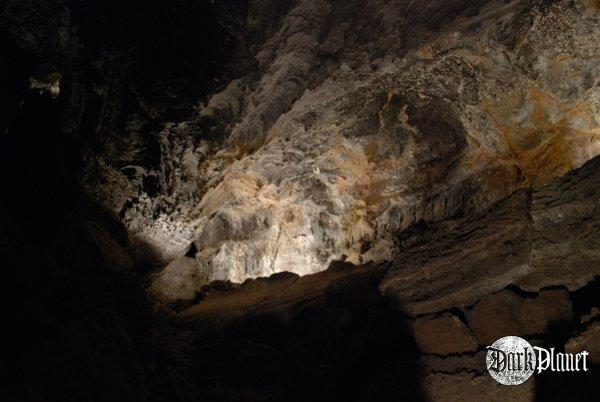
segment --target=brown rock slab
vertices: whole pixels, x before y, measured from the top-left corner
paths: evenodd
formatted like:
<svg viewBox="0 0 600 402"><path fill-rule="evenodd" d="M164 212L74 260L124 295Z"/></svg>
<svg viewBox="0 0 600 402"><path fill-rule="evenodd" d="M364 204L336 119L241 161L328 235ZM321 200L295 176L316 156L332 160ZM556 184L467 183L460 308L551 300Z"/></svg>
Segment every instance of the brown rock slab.
<svg viewBox="0 0 600 402"><path fill-rule="evenodd" d="M422 243L414 245L397 258L388 272L381 287L386 293L395 295L403 304L407 311L416 315L436 312L451 308L471 305L489 293L501 290L518 278L529 273L529 236L528 201L526 192L517 192L481 215L447 224L428 228L422 236Z"/></svg>
<svg viewBox="0 0 600 402"><path fill-rule="evenodd" d="M504 290L498 293L489 295L481 299L467 314L469 325L478 340L480 345L490 345L498 339L510 335L522 335L524 331L521 319L523 304L523 299L510 290Z"/></svg>
<svg viewBox="0 0 600 402"><path fill-rule="evenodd" d="M572 305L567 291L562 289L554 290L542 290L535 299L526 299L523 305L523 321L526 334L542 334L546 332L549 324L553 322L566 320L569 321L572 319Z"/></svg>
<svg viewBox="0 0 600 402"><path fill-rule="evenodd" d="M300 277L291 273L280 273L267 278L262 278L255 280L250 280L230 291L211 290L202 302L179 313L176 318L176 322L192 324L197 327L208 325L216 327L221 327L242 317L250 317L268 314L284 318L292 316L307 305L323 303L329 292L333 292L340 287L347 287L351 289L356 283L369 282L372 277L380 277L385 269L386 264L379 264L358 267L350 264L335 263L327 270L316 274ZM365 305L370 301L364 300Z"/></svg>
<svg viewBox="0 0 600 402"><path fill-rule="evenodd" d="M417 315L434 313L456 307L466 307L474 304L488 294L499 291L512 284L526 291L537 292L547 287L562 286L571 291L581 288L600 274L600 233L597 229L600 222L600 175L600 158L595 158L579 168L545 186L527 192L517 191L482 214L464 219L450 220L413 229L411 234L401 234L402 248L380 286L385 292L398 298L409 313ZM528 302L529 327L526 332L537 331L551 319L568 317L565 305L565 313L547 317L544 311L542 317L531 316L538 309L545 310L546 298L538 302ZM540 318L542 323L534 323Z"/></svg>
<svg viewBox="0 0 600 402"><path fill-rule="evenodd" d="M582 315L580 321L582 324L586 324L590 322L600 316L600 311L597 307L593 307L588 314L586 314Z"/></svg>
<svg viewBox="0 0 600 402"><path fill-rule="evenodd" d="M485 361L486 360L487 350L481 350L473 354L466 354L450 356L423 355L420 360L422 365L422 370L425 376L433 373L456 373L460 372L487 373Z"/></svg>
<svg viewBox="0 0 600 402"><path fill-rule="evenodd" d="M445 355L475 351L477 348L477 342L473 335L467 326L455 315L448 314L440 317L417 319L413 325L413 330L416 341L422 353Z"/></svg>
<svg viewBox="0 0 600 402"><path fill-rule="evenodd" d="M588 360L596 364L600 364L600 322L594 322L587 330L583 332L577 337L571 339L565 346L566 353L576 353L584 351L588 351L589 353Z"/></svg>
<svg viewBox="0 0 600 402"><path fill-rule="evenodd" d="M564 286L571 290L579 289L600 274L600 237L598 226L600 219L600 175L600 158L595 158L579 169L573 171L564 176L533 192L531 203L532 232L531 273L519 280L516 284L523 289L534 291L550 286Z"/></svg>

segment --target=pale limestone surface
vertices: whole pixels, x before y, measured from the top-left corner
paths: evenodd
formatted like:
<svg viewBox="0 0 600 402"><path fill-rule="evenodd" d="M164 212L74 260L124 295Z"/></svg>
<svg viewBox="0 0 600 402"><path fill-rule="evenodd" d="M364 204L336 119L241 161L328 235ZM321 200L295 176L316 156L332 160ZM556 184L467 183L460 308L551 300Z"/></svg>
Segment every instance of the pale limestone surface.
<svg viewBox="0 0 600 402"><path fill-rule="evenodd" d="M600 13L594 2L487 1L446 3L397 1L352 2L303 0L275 8L274 0L252 1L246 22L247 33L269 20L269 29L257 37L241 38L257 68L231 81L199 107L193 120L165 126L158 139L161 145L161 168L130 167L129 176L99 160L105 184L89 186L89 193L125 222L140 257L166 267L157 277L153 289L167 299L190 298L206 280L224 279L238 282L287 270L302 275L322 271L334 260L345 258L354 263L392 259L396 253L396 234L419 222L435 222L457 215L474 215L520 188L538 186L579 166L600 152L600 65ZM140 183L149 176L157 179L159 191L149 195ZM198 252L194 261L181 260L193 241ZM271 10L281 10L278 23L273 24ZM180 290L176 285L184 276L190 280Z"/></svg>

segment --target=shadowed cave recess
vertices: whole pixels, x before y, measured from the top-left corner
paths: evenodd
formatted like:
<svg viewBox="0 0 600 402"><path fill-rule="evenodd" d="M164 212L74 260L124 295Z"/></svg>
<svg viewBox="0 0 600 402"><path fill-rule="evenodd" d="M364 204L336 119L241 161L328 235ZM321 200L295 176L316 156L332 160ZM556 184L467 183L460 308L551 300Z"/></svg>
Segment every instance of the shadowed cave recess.
<svg viewBox="0 0 600 402"><path fill-rule="evenodd" d="M179 0L169 1L9 0L0 2L0 71L2 110L0 114L0 247L5 325L0 357L1 400L18 402L317 401L598 401L600 346L600 2L596 0ZM571 353L587 350L589 372L537 374L520 386L498 384L486 370L486 347L507 335L520 336L532 344Z"/></svg>

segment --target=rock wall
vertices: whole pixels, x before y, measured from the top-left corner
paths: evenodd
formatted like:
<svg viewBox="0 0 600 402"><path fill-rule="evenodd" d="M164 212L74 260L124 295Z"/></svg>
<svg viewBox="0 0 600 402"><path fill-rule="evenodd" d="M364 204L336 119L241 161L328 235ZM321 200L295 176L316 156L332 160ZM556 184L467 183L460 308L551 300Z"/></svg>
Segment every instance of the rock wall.
<svg viewBox="0 0 600 402"><path fill-rule="evenodd" d="M120 214L136 241L155 249L155 263L171 263L155 281L154 290L168 299L189 298L208 280L238 281L285 271L307 274L324 270L332 260L344 259L354 263L392 259L395 235L414 224L435 222L454 216L475 215L519 188L542 184L579 166L599 152L598 42L598 11L591 2L503 1L408 2L404 1L346 2L312 1L288 2L250 1L237 38L249 71L222 82L222 89L200 103L189 120L166 125L156 134L160 145L160 165L156 171L137 165L127 167L128 180L123 171L110 173L107 184L94 182L96 198L102 203L118 195L119 200L105 205ZM142 184L155 176L158 190L152 195Z"/></svg>
<svg viewBox="0 0 600 402"><path fill-rule="evenodd" d="M358 382L362 385L353 392L357 400L396 400L399 391L410 400L445 401L511 400L528 401L592 400L597 396L594 371L599 363L598 319L600 262L594 255L599 240L600 156L578 169L535 190L517 192L475 217L444 221L404 233L394 262L356 267L337 263L324 272L302 277L292 274L280 274L224 289L210 288L203 300L178 314L176 323L194 328L200 345L225 337L248 339L278 348L289 348L288 337L318 361L307 364L335 370L336 359L318 352L323 345L358 336L348 343L345 357L366 353L377 361L376 365L351 369L360 372L360 381L344 372L343 384ZM588 350L590 371L573 375L538 374L523 385L509 387L498 384L486 371L486 347L507 335L524 337L532 344L574 353ZM382 319L393 322L399 327L361 326L365 322L377 322ZM368 340L380 341L385 353L371 345ZM241 349L252 356L253 345ZM363 330L372 331L365 339Z"/></svg>
<svg viewBox="0 0 600 402"><path fill-rule="evenodd" d="M453 394L458 394L469 400L475 400L479 391L482 398L502 399L507 395L516 400L537 400L586 399L591 376L579 378L549 378L543 374L524 386L505 388L495 383L485 370L485 347L507 334L528 338L532 344L552 347L573 352L588 350L593 363L598 365L600 346L596 341L597 325L591 317L597 315L600 262L596 253L600 218L598 206L600 158L595 158L582 167L542 187L527 191L518 191L477 217L444 222L407 233L401 240L402 249L380 284L382 290L397 299L401 308L415 317L412 327L417 344L424 355L423 361L427 375L425 383L432 400L442 400Z"/></svg>
<svg viewBox="0 0 600 402"><path fill-rule="evenodd" d="M412 225L479 213L517 189L541 184L578 166L600 152L598 72L599 14L595 1L490 0L410 1L265 0L206 3L183 1L177 6L83 2L75 8L63 1L35 8L31 2L14 0L6 4L0 22L20 46L54 68L62 79L61 131L78 138L82 149L83 191L127 227L133 260L167 268L155 279L153 289L167 300L188 299L210 280L242 281L287 270L303 275L324 270L331 261L343 259L356 264L393 259L396 234Z"/></svg>
<svg viewBox="0 0 600 402"><path fill-rule="evenodd" d="M599 52L599 8L597 0L428 1L254 0L151 2L10 0L0 3L0 38L4 112L0 118L0 176L9 196L0 199L0 260L5 268L4 288L8 341L2 344L0 371L8 380L7 400L26 401L366 400L539 400L598 400L594 376L564 377L540 376L520 387L501 387L484 372L484 347L496 338L509 334L568 351L588 350L595 366L599 360L598 219Z"/></svg>

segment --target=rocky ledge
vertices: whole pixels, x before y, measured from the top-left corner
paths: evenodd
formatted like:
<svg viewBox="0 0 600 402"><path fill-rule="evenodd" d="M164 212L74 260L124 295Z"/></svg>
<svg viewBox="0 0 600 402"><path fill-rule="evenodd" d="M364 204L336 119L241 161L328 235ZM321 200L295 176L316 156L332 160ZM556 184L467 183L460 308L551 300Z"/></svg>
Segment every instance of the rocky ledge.
<svg viewBox="0 0 600 402"><path fill-rule="evenodd" d="M176 325L192 328L196 334L197 347L210 355L238 356L240 367L258 367L258 360L278 356L277 363L267 374L260 371L248 374L249 383L259 383L258 378L276 378L255 392L272 393L274 400L289 400L291 395L324 395L322 400L335 399L343 389L349 393L348 400L394 400L399 391L418 400L557 400L579 396L585 400L594 389L592 376L552 378L542 375L519 387L505 387L495 382L485 370L485 347L507 334L518 335L537 345L548 345L573 352L588 349L593 365L600 364L599 320L598 307L600 264L596 250L600 241L600 158L595 158L579 169L536 189L516 192L477 216L440 222L434 225L418 225L399 236L395 262L357 266L347 263L336 263L324 272L301 277L290 272L238 284L206 286L202 302L180 312L175 319ZM231 365L218 363L218 378L204 389L207 395L224 397L238 388L243 368L230 373ZM304 390L294 388L305 375L312 378Z"/></svg>

